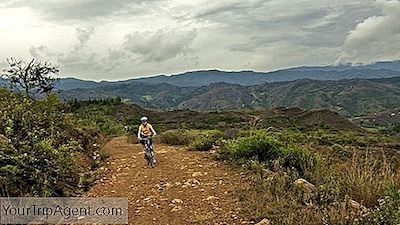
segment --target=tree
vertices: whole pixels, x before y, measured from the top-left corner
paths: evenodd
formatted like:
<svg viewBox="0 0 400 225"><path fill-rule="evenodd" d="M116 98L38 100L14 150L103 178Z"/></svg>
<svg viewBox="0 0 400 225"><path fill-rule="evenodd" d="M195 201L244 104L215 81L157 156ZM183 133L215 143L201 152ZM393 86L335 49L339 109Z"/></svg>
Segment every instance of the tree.
<svg viewBox="0 0 400 225"><path fill-rule="evenodd" d="M7 59L9 68L5 70L3 75L8 81L12 87L21 88L24 92L27 97L31 97L31 94L36 93L48 93L52 91L56 83L59 79L52 76L58 74L59 70L58 66L53 65L48 62L42 62L33 58L29 63L27 63L21 60L17 60L14 58Z"/></svg>

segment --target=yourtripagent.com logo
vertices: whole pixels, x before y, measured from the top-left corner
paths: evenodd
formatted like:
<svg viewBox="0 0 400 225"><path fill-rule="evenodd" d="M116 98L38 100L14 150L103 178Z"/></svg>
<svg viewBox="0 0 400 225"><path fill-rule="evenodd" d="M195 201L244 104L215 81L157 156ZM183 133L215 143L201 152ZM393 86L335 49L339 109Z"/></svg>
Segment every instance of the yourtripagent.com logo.
<svg viewBox="0 0 400 225"><path fill-rule="evenodd" d="M128 224L128 202L127 198L6 198L0 198L0 223L3 224Z"/></svg>

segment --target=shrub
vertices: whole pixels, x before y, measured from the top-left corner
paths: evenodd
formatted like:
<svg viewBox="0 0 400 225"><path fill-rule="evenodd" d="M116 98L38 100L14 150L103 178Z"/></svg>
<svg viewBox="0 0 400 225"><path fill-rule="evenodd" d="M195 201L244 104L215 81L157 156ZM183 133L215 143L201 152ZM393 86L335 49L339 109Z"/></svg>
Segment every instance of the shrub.
<svg viewBox="0 0 400 225"><path fill-rule="evenodd" d="M85 170L90 168L78 168L78 163L73 155L78 152L82 153L87 159L92 160L92 149L89 148L96 139L97 132L82 125L74 116L64 112L63 105L55 95L50 95L41 100L35 100L1 89L0 90L0 132L2 139L0 146L0 191L2 196L67 196L77 192L80 169Z"/></svg>
<svg viewBox="0 0 400 225"><path fill-rule="evenodd" d="M334 144L333 143L332 148L335 153L336 154L343 159L349 159L351 156L351 152L349 152L346 148L339 144Z"/></svg>
<svg viewBox="0 0 400 225"><path fill-rule="evenodd" d="M305 178L311 180L313 175L316 170L318 161L319 158L313 154L306 150L301 148L295 147L291 147L286 153L283 159L283 167L287 168L294 169L298 172L300 176Z"/></svg>
<svg viewBox="0 0 400 225"><path fill-rule="evenodd" d="M203 135L210 138L211 139L216 140L223 137L224 136L224 132L223 132L219 130L207 130L204 132L200 133L200 135Z"/></svg>
<svg viewBox="0 0 400 225"><path fill-rule="evenodd" d="M273 134L276 138L280 140L286 146L303 144L304 143L307 141L307 136L305 133L290 131L287 131L283 132L277 132Z"/></svg>
<svg viewBox="0 0 400 225"><path fill-rule="evenodd" d="M189 145L193 139L192 135L190 135L188 131L184 130L172 130L164 132L161 136L160 134L160 141L163 143L171 145Z"/></svg>
<svg viewBox="0 0 400 225"><path fill-rule="evenodd" d="M260 162L270 162L275 159L279 157L284 155L284 151L282 149L282 143L275 138L267 135L263 133L259 133L249 137L242 137L235 140L229 140L220 152L221 156L230 159L237 161L241 161L245 160L254 159L258 160Z"/></svg>
<svg viewBox="0 0 400 225"><path fill-rule="evenodd" d="M18 196L22 193L28 193L33 196L60 196L67 195L68 191L68 187L77 187L79 180L74 159L74 151L81 149L80 145L75 141L71 141L58 147L56 150L50 140L43 140L34 145L31 149L21 150L13 149L8 151L4 148L8 148L11 146L4 146L0 147L0 160L1 164L0 171L2 196Z"/></svg>
<svg viewBox="0 0 400 225"><path fill-rule="evenodd" d="M240 133L240 130L236 128L227 128L229 129L225 129L223 133L223 138L226 139L234 139L238 137Z"/></svg>
<svg viewBox="0 0 400 225"><path fill-rule="evenodd" d="M392 224L400 224L400 190L395 188L390 188L383 197L378 200L379 204L371 211L361 218L360 224L375 224L379 225Z"/></svg>
<svg viewBox="0 0 400 225"><path fill-rule="evenodd" d="M212 137L204 136L199 136L201 137L196 137L191 145L192 149L200 151L207 151L211 149L215 143L215 141Z"/></svg>

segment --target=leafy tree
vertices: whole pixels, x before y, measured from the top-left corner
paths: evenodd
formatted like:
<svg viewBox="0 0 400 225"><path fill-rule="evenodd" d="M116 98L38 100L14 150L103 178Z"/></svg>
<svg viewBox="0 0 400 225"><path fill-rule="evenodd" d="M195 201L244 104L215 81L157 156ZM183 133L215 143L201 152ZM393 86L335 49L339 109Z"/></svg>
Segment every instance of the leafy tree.
<svg viewBox="0 0 400 225"><path fill-rule="evenodd" d="M9 68L4 70L3 76L8 80L12 87L22 88L26 96L30 97L31 94L36 93L47 93L51 92L54 87L56 82L58 79L52 76L59 72L59 67L47 62L42 62L33 58L29 63L27 63L21 60L17 60L14 58L7 59Z"/></svg>

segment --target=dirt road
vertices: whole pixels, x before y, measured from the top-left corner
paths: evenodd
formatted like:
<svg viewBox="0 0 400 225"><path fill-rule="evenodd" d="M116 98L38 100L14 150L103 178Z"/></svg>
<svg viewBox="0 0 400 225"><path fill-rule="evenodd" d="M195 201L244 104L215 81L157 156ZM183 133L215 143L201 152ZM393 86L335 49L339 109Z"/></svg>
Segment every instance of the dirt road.
<svg viewBox="0 0 400 225"><path fill-rule="evenodd" d="M191 152L178 147L173 147L160 144L155 144L157 164L154 169L149 168L145 163L143 156L141 145L128 143L126 137L118 137L113 139L104 146L110 157L108 164L104 169L106 171L103 179L99 180L86 196L127 197L129 202L129 224L168 224L172 225L185 224L246 224L251 222L245 220L240 214L240 204L235 189L242 184L241 175L222 163L215 161L209 153L203 152Z"/></svg>

